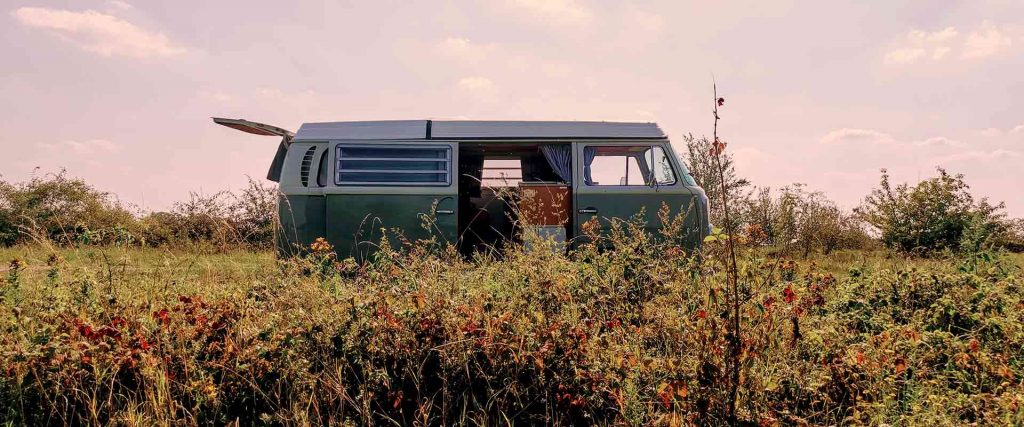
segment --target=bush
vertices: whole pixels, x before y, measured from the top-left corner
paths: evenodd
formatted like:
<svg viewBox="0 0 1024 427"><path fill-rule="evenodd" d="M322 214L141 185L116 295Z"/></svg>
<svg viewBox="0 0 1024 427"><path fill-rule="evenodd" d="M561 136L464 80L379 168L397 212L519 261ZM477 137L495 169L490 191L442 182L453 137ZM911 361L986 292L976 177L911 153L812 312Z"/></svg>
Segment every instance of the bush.
<svg viewBox="0 0 1024 427"><path fill-rule="evenodd" d="M1018 218L1005 221L1002 233L994 238L993 246L1017 253L1024 252L1024 218Z"/></svg>
<svg viewBox="0 0 1024 427"><path fill-rule="evenodd" d="M687 148L683 160L697 184L703 188L710 201L711 222L716 226L725 228L724 210L722 208L722 180L717 171L716 156L712 154L712 143L707 137L696 137L689 133L683 139ZM728 152L722 152L718 157L721 162L728 197L730 201L740 200L747 197L747 189L751 184L748 180L737 175L732 154ZM733 218L734 229L738 229L740 222L737 218Z"/></svg>
<svg viewBox="0 0 1024 427"><path fill-rule="evenodd" d="M181 246L207 245L220 250L241 246L259 249L270 249L273 245L277 211L277 189L250 178L249 185L238 194L224 191L207 196L192 193L188 201L175 203L170 212L154 212L142 218L144 241L151 246L171 244Z"/></svg>
<svg viewBox="0 0 1024 427"><path fill-rule="evenodd" d="M668 239L651 240L636 222L619 224L610 238L619 250L602 250L590 243L562 257L512 246L501 259L482 256L467 261L452 249L436 251L412 244L395 250L385 243L373 259L362 265L335 259L328 243L318 241L310 257L275 262L267 258L241 269L251 254L206 255L175 269L160 251L144 265L146 250L133 251L127 271L102 265L104 248L65 252L67 262L46 252L25 255L26 265L46 265L50 271L13 265L0 312L0 418L15 424L129 424L145 419L157 424L381 425L725 425L729 387L726 279L717 262L697 262ZM1020 270L998 256L980 258L972 266L946 261L859 260L844 274L826 272L813 263L762 259L752 250L738 260L743 277L740 425L1021 425L1024 366ZM709 257L719 257L725 245L715 241L706 248Z"/></svg>
<svg viewBox="0 0 1024 427"><path fill-rule="evenodd" d="M59 244L93 243L102 244L127 244L133 240L130 236L138 232L138 222L129 210L108 193L99 191L80 179L69 177L62 171L56 174L34 177L28 182L16 184L0 183L0 245L8 246L28 241L33 237L50 240Z"/></svg>
<svg viewBox="0 0 1024 427"><path fill-rule="evenodd" d="M192 194L188 201L175 203L170 212L154 212L143 215L134 214L109 194L96 189L81 179L70 178L63 172L34 178L24 183L12 184L0 181L0 246L10 246L35 240L49 241L59 245L147 245L208 246L221 250L238 247L265 249L273 247L275 229L277 192L272 186L250 179L248 186L236 194L226 191L207 196Z"/></svg>
<svg viewBox="0 0 1024 427"><path fill-rule="evenodd" d="M984 199L976 203L961 174L952 175L939 167L939 176L923 181L912 187L904 183L894 187L890 183L888 173L883 169L879 188L874 189L857 211L865 221L880 232L882 242L889 247L906 252L920 252L925 253L946 250L965 250L976 251L997 241L992 238L999 236L1005 229L1001 212L1003 205L991 205Z"/></svg>
<svg viewBox="0 0 1024 427"><path fill-rule="evenodd" d="M766 245L798 252L805 256L817 250L827 254L840 249L863 249L871 246L873 239L866 233L861 222L856 216L841 209L821 192L808 192L802 183L780 188L777 197L772 195L770 188L761 188L751 197L740 200L740 212L738 216L745 225L744 232L748 242L755 245Z"/></svg>

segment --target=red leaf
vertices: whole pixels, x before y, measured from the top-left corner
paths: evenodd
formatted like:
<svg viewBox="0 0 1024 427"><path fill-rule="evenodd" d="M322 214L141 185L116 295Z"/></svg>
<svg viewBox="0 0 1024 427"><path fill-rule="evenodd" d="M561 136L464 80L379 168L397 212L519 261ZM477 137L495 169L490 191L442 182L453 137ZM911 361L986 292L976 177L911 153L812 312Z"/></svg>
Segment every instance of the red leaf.
<svg viewBox="0 0 1024 427"><path fill-rule="evenodd" d="M792 286L790 283L784 290L784 299L787 303L791 303L795 301L796 297L796 293L792 290Z"/></svg>
<svg viewBox="0 0 1024 427"><path fill-rule="evenodd" d="M717 100L717 105L719 106L723 106L725 101L724 98L720 97Z"/></svg>
<svg viewBox="0 0 1024 427"><path fill-rule="evenodd" d="M901 357L900 357L895 360L894 365L894 370L896 374L900 374L906 371L906 364L905 360Z"/></svg>

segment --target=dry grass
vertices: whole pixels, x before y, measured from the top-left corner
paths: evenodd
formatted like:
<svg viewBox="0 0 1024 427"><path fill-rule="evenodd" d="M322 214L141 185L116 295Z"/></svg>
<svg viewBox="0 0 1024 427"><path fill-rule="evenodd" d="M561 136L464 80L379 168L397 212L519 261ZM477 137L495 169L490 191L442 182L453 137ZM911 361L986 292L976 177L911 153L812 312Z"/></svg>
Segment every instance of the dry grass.
<svg viewBox="0 0 1024 427"><path fill-rule="evenodd" d="M171 251L96 247L55 250L37 245L0 249L4 265L0 311L0 418L12 424L221 424L229 422L287 424L721 424L724 420L729 377L725 369L725 280L714 259L698 263L670 244L651 242L627 229L615 237L620 251L600 252L588 246L567 257L511 249L504 258L465 260L446 250L386 250L365 267L334 260L325 249L305 260L277 261L268 253L197 254ZM974 258L919 260L896 257L882 252L842 252L826 257L777 263L763 254L748 249L740 259L744 331L739 411L742 419L761 424L1024 424L1024 302L1021 298L1021 258L981 254ZM714 246L707 257L719 257Z"/></svg>

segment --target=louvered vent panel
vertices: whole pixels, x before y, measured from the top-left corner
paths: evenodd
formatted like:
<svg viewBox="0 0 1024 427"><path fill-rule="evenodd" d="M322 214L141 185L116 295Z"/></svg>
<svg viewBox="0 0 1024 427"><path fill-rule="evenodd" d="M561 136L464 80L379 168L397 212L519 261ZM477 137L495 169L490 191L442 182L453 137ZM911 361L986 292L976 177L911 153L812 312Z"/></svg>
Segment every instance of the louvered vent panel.
<svg viewBox="0 0 1024 427"><path fill-rule="evenodd" d="M300 169L300 180L302 185L308 187L310 171L313 160L317 147L312 145L305 153L302 159Z"/></svg>

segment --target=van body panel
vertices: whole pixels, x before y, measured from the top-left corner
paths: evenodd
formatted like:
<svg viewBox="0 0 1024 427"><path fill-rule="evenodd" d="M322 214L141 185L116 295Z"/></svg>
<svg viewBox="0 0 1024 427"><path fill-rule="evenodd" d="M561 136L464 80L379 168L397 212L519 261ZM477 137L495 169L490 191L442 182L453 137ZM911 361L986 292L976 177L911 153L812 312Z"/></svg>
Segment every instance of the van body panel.
<svg viewBox="0 0 1024 427"><path fill-rule="evenodd" d="M362 260L369 256L380 243L383 236L387 235L389 244L399 248L404 240L410 242L435 238L438 243L458 243L458 179L458 143L441 141L398 141L376 141L372 144L354 141L331 141L329 155L332 180L330 185L322 189L326 199L326 237L334 246L340 257L352 257ZM338 185L338 153L340 148L364 148L369 146L397 148L410 147L445 147L449 150L449 179L446 185L378 184Z"/></svg>
<svg viewBox="0 0 1024 427"><path fill-rule="evenodd" d="M356 141L377 140L404 140L417 139L422 140L427 138L428 120L387 120L385 121L362 121L340 122L306 123L301 126L295 135L294 141L317 140L352 140Z"/></svg>
<svg viewBox="0 0 1024 427"><path fill-rule="evenodd" d="M665 138L663 131L654 123L602 122L590 121L441 121L433 120L431 134L435 138L484 141L489 140L528 139L553 140L576 139L602 139Z"/></svg>
<svg viewBox="0 0 1024 427"><path fill-rule="evenodd" d="M333 244L340 257L353 257L362 261L380 245L382 236L387 235L389 244L396 248L401 247L403 239L409 242L436 238L439 243L455 243L457 239L457 208L456 195L438 194L331 194L326 196L327 202L326 210L327 226L326 238Z"/></svg>
<svg viewBox="0 0 1024 427"><path fill-rule="evenodd" d="M321 195L290 195L280 194L278 198L279 226L276 240L278 253L286 256L302 253L304 248L308 248L317 237L326 237L325 197Z"/></svg>
<svg viewBox="0 0 1024 427"><path fill-rule="evenodd" d="M654 238L660 238L663 224L658 212L664 207L668 207L669 221L683 214L683 236L675 236L688 248L698 248L702 239L701 226L701 199L686 185L682 176L683 170L670 144L663 141L598 141L578 142L573 144L574 162L574 227L575 243L585 242L587 238L583 230L588 221L598 220L598 234L604 238L610 235L614 223L636 218L642 223L645 231ZM667 185L588 185L585 178L584 151L586 147L632 147L645 145L662 148L673 171L675 182Z"/></svg>

